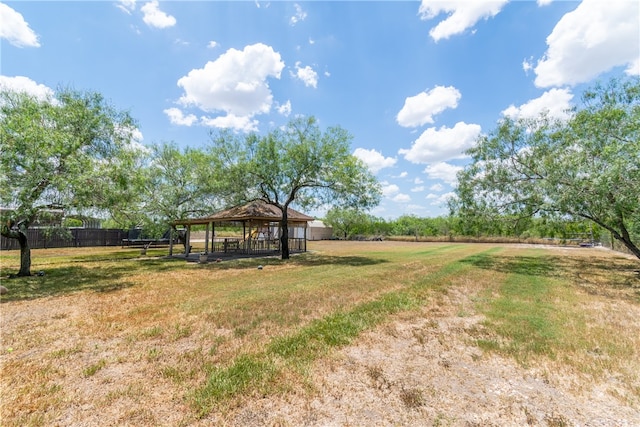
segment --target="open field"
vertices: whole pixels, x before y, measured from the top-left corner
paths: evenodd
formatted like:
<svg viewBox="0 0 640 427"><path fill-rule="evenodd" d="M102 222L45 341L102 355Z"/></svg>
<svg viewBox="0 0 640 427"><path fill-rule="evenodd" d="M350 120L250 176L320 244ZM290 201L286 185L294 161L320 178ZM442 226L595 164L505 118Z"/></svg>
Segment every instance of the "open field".
<svg viewBox="0 0 640 427"><path fill-rule="evenodd" d="M309 242L310 251L285 262L275 258L235 260L201 265L162 257L166 250L152 250L143 258L137 250L113 248L33 250L33 272L44 270L44 276L1 280L10 291L0 302L1 424L5 426L52 425L76 426L347 425L501 426L505 425L574 426L640 426L640 265L637 260L600 249L548 248L519 245L388 242ZM3 278L18 267L18 252L0 253Z"/></svg>

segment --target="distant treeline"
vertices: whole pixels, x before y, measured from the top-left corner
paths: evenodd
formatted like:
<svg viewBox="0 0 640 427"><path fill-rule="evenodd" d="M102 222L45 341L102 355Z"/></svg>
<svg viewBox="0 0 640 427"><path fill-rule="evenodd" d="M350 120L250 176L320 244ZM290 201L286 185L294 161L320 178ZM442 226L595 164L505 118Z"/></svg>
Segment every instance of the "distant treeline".
<svg viewBox="0 0 640 427"><path fill-rule="evenodd" d="M524 241L574 243L601 243L611 248L612 239L607 231L589 221L560 217L532 217L524 218L504 217L487 219L479 218L466 220L453 216L445 216L430 218L423 218L413 215L404 215L392 220L387 220L364 213L346 210L330 210L323 221L334 228L334 236L341 240L388 238L407 240L468 241Z"/></svg>

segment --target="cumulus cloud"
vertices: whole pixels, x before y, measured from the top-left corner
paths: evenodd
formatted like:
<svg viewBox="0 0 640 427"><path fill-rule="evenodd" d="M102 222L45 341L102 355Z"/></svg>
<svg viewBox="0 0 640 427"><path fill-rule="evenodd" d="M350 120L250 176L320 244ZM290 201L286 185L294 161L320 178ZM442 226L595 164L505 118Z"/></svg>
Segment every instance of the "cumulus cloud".
<svg viewBox="0 0 640 427"><path fill-rule="evenodd" d="M533 118L537 117L543 113L547 113L549 117L564 120L568 119L572 116L569 110L571 107L571 101L574 96L569 89L560 89L554 88L544 93L538 98L533 99L518 107L512 105L503 111L502 114L513 119L528 118Z"/></svg>
<svg viewBox="0 0 640 427"><path fill-rule="evenodd" d="M435 42L441 39L447 39L451 36L463 33L469 28L473 27L480 19L487 19L496 15L499 13L508 0L450 0L446 1L438 0L422 0L419 10L419 15L422 20L429 20L434 18L443 13L447 14L447 17L430 30L430 35Z"/></svg>
<svg viewBox="0 0 640 427"><path fill-rule="evenodd" d="M399 203L405 203L411 201L411 197L409 195L402 193L400 193L391 198L392 201Z"/></svg>
<svg viewBox="0 0 640 427"><path fill-rule="evenodd" d="M217 47L218 45L218 43L217 42L212 40L213 41L210 41L207 45L207 47L212 49Z"/></svg>
<svg viewBox="0 0 640 427"><path fill-rule="evenodd" d="M617 1L583 0L577 8L562 17L546 40L548 48L544 56L538 62L534 70L536 74L535 84L539 87L570 85L586 82L617 66L627 66L627 74L637 74L640 70L640 19L640 1Z"/></svg>
<svg viewBox="0 0 640 427"><path fill-rule="evenodd" d="M441 184L437 183L429 187L429 190L432 191L438 192L442 191L444 187Z"/></svg>
<svg viewBox="0 0 640 427"><path fill-rule="evenodd" d="M459 91L453 87L436 86L431 90L427 92L422 92L417 95L406 98L404 105L396 117L398 124L404 127L414 127L434 122L433 115L437 114L448 108L456 108L461 95Z"/></svg>
<svg viewBox="0 0 640 427"><path fill-rule="evenodd" d="M299 4L295 3L294 6L295 10L295 14L290 18L290 25L294 25L301 21L305 20L307 16L307 14L302 8Z"/></svg>
<svg viewBox="0 0 640 427"><path fill-rule="evenodd" d="M405 159L413 163L427 163L438 162L453 159L466 158L464 152L473 146L481 131L481 127L476 124L467 124L463 122L458 122L452 129L445 126L438 129L434 128L429 128L423 132L419 138L415 141L410 149L401 149L397 152L405 157Z"/></svg>
<svg viewBox="0 0 640 427"><path fill-rule="evenodd" d="M184 95L179 99L179 103L185 106L194 106L208 113L223 112L228 115L229 119L211 120L206 121L212 124L224 124L226 128L231 123L238 123L241 129L253 126L251 119L254 115L268 113L273 103L273 97L267 81L269 77L280 78L284 64L279 53L275 52L272 47L260 43L247 46L242 50L230 49L215 60L207 62L203 68L191 70L188 74L177 81L178 86L184 89Z"/></svg>
<svg viewBox="0 0 640 427"><path fill-rule="evenodd" d="M28 23L24 19L22 15L4 3L0 3L0 39L6 39L11 45L22 48L23 47L40 47L38 37L34 31L30 28Z"/></svg>
<svg viewBox="0 0 640 427"><path fill-rule="evenodd" d="M176 24L176 20L173 16L169 15L159 9L159 3L157 0L153 0L153 1L146 3L140 8L143 13L143 21L149 26L162 29L174 26Z"/></svg>
<svg viewBox="0 0 640 427"><path fill-rule="evenodd" d="M434 179L438 179L443 181L448 184L453 186L457 184L457 173L463 169L462 167L449 164L445 162L438 162L430 165L425 168L424 172L429 178Z"/></svg>
<svg viewBox="0 0 640 427"><path fill-rule="evenodd" d="M381 183L382 187L382 195L385 197L391 197L399 193L400 189L399 188L396 184L390 184L386 182L382 182L384 183Z"/></svg>
<svg viewBox="0 0 640 427"><path fill-rule="evenodd" d="M217 128L227 129L226 128L247 133L252 132L256 132L258 129L258 121L254 120L247 116L242 116L240 117L229 113L227 116L222 116L213 118L207 117L202 117L201 122L203 125Z"/></svg>
<svg viewBox="0 0 640 427"><path fill-rule="evenodd" d="M435 194L431 193L425 197L428 200L432 200L431 205L434 206L438 206L446 204L451 198L456 197L455 193L453 192L447 192L449 193L441 194Z"/></svg>
<svg viewBox="0 0 640 427"><path fill-rule="evenodd" d="M169 117L171 124L186 126L191 126L198 121L197 117L193 114L189 114L185 116L181 109L175 108L164 109L164 113Z"/></svg>
<svg viewBox="0 0 640 427"><path fill-rule="evenodd" d="M382 195L387 198L395 202L404 203L409 202L412 198L408 195L400 192L400 188L395 184L391 184L385 181L381 182L382 190Z"/></svg>
<svg viewBox="0 0 640 427"><path fill-rule="evenodd" d="M48 98L52 98L54 95L54 91L45 85L37 83L28 77L22 76L9 77L0 75L0 89L18 92L24 92L40 100L44 100Z"/></svg>
<svg viewBox="0 0 640 427"><path fill-rule="evenodd" d="M305 86L309 87L317 88L318 76L317 72L313 70L310 66L301 67L300 64L301 64L298 60L295 64L296 73L291 72L292 76L304 82Z"/></svg>
<svg viewBox="0 0 640 427"><path fill-rule="evenodd" d="M283 104L277 106L277 109L278 113L286 117L288 117L291 113L292 109L290 100L287 100L287 102Z"/></svg>
<svg viewBox="0 0 640 427"><path fill-rule="evenodd" d="M369 150L362 148L357 148L352 154L364 162L368 167L371 173L375 174L384 168L394 166L397 161L397 158L388 157L384 157L381 153L374 149Z"/></svg>
<svg viewBox="0 0 640 427"><path fill-rule="evenodd" d="M423 186L418 186L414 187L409 191L414 192L420 192L424 191L425 187Z"/></svg>

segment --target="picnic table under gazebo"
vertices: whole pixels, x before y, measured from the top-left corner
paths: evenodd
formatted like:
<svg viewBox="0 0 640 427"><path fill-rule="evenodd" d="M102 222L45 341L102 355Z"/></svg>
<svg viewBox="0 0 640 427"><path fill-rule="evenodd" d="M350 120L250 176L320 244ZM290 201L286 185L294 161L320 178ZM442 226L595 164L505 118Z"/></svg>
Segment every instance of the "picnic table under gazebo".
<svg viewBox="0 0 640 427"><path fill-rule="evenodd" d="M188 258L192 249L191 240L191 230L194 225L206 226L203 256L212 257L238 255L266 255L279 253L281 248L280 235L280 223L282 219L282 213L277 207L260 200L256 200L248 203L230 208L205 217L177 220L173 221L173 226L185 226L185 251L183 255ZM306 252L306 247L308 222L315 219L290 208L287 211L289 234L289 251L294 252ZM242 234L237 236L219 236L216 232L216 227L220 227L234 226L242 229ZM173 239L170 239L170 255L173 255Z"/></svg>

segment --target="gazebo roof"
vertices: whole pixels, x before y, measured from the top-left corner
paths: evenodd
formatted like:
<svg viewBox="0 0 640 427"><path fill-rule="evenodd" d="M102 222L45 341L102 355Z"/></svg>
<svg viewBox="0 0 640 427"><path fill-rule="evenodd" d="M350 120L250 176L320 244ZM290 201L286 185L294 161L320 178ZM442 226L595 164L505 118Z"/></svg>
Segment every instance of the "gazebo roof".
<svg viewBox="0 0 640 427"><path fill-rule="evenodd" d="M206 224L212 222L231 222L254 221L264 221L273 222L280 221L282 217L281 211L275 206L267 203L261 200L256 200L243 205L239 205L213 214L205 217L192 219L177 220L173 223L177 225L183 225ZM306 222L314 220L314 218L299 212L293 209L287 208L288 222Z"/></svg>

